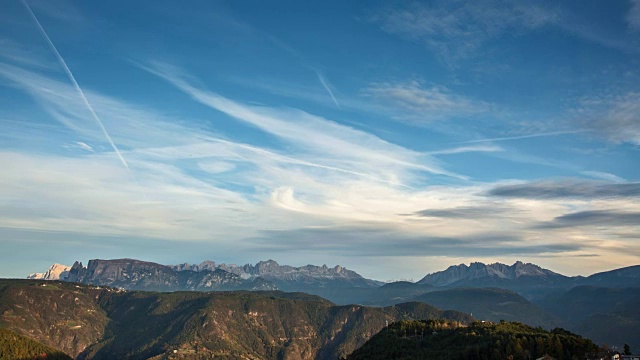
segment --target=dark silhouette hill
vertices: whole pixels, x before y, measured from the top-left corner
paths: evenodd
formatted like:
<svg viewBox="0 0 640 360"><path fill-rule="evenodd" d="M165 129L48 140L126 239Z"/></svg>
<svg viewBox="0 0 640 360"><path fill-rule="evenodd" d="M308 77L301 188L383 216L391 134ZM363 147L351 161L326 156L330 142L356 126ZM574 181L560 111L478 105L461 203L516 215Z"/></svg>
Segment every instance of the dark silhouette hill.
<svg viewBox="0 0 640 360"><path fill-rule="evenodd" d="M561 329L547 331L518 323L501 322L497 323L489 323L475 322L467 326L454 322L439 320L425 320L415 321L407 320L395 323L383 330L349 356L348 360L383 360L394 359L398 360L429 359L534 359L549 355L556 359L593 359L600 358L600 349L591 341Z"/></svg>
<svg viewBox="0 0 640 360"><path fill-rule="evenodd" d="M560 325L559 319L545 310L516 293L510 290L494 288L455 288L430 292L417 296L414 300L431 304L437 307L444 307L472 314L477 319L497 322L501 320L524 322L529 325L550 328Z"/></svg>

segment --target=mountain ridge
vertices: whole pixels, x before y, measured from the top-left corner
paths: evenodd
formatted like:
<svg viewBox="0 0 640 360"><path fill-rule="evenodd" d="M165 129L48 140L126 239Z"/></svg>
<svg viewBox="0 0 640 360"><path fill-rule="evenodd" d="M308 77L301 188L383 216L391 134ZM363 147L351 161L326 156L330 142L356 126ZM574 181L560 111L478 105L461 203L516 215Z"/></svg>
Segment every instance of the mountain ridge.
<svg viewBox="0 0 640 360"><path fill-rule="evenodd" d="M169 266L133 259L124 259L107 260L95 259L89 261L85 268L81 262L76 261L69 271L69 275L63 281L123 288L130 290L165 291L178 291L183 290L200 291L223 290L276 290L277 288L274 284L262 278L245 279L237 275L220 269L210 270L204 270L197 272L188 270L176 271Z"/></svg>
<svg viewBox="0 0 640 360"><path fill-rule="evenodd" d="M438 286L449 286L461 280L472 280L490 277L509 280L516 280L523 277L556 277L573 280L578 285L592 285L596 286L611 279L636 279L640 280L640 265L633 265L599 272L586 276L567 276L528 262L517 261L511 265L498 262L487 264L479 262L462 263L458 265L451 265L447 269L430 273L414 283ZM229 264L206 260L198 264L185 263L174 265L165 265L153 262L129 258L120 259L94 259L94 261L126 261L144 264L153 264L169 268L175 272L188 271L199 272L220 269L244 277L271 275L279 274L286 275L291 279L303 274L318 278L329 277L363 280L363 286L379 286L393 282L387 282L366 278L354 271L340 265L330 267L326 265L319 266L310 264L302 266L280 265L277 261L270 259L252 264L248 263L244 265ZM26 279L64 280L73 266L54 263L45 273L31 273Z"/></svg>
<svg viewBox="0 0 640 360"><path fill-rule="evenodd" d="M217 264L213 261L207 260L199 264L191 264L185 263L171 266L179 271L189 270L196 271L220 269L245 277L256 276L260 276L270 280L276 279L282 281L301 281L313 279L332 278L340 278L354 282L358 285L365 286L379 285L382 282L364 278L359 274L340 265L329 267L325 264L321 266L312 265L310 264L298 267L287 265L281 265L275 260L270 259L265 261L260 261L254 265L252 264L246 264L241 266L233 264Z"/></svg>
<svg viewBox="0 0 640 360"><path fill-rule="evenodd" d="M323 296L328 289L345 288L373 288L381 285L381 282L365 278L353 271L339 265L333 267L309 265L297 267L279 264L273 260L261 261L253 265L217 264L213 261L208 260L198 264L161 265L157 263L128 258L107 260L101 259L91 259L85 268L81 262L76 261L71 267L54 263L47 273L28 275L28 279L59 280L86 284L103 285L133 290L167 291L190 290L200 291L213 290L266 290L303 291Z"/></svg>
<svg viewBox="0 0 640 360"><path fill-rule="evenodd" d="M389 323L402 319L439 318L466 323L474 320L470 315L455 311L441 310L424 303L412 302L386 307L369 307L358 305L338 305L312 295L274 291L196 292L185 291L166 293L121 290L59 281L25 280L0 280L0 326L37 340L49 346L55 346L79 359L160 359L202 359L206 358L249 359L339 359L349 354Z"/></svg>
<svg viewBox="0 0 640 360"><path fill-rule="evenodd" d="M531 263L525 263L518 261L512 265L508 265L497 262L492 264L485 264L481 262L472 262L468 267L465 263L458 265L452 265L445 270L428 274L416 283L438 286L447 286L463 280L468 280L479 279L489 277L494 277L503 279L514 280L524 277L556 277L569 278L565 276Z"/></svg>

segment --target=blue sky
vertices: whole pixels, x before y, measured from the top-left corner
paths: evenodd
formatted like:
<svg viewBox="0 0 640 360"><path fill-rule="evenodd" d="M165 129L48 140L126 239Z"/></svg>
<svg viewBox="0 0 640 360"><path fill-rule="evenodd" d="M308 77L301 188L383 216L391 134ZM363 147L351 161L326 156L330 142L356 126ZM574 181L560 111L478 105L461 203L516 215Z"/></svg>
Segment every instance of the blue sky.
<svg viewBox="0 0 640 360"><path fill-rule="evenodd" d="M129 257L169 264L210 260L243 264L271 258L290 265L340 264L377 280L415 278L460 262L530 261L565 274L583 274L640 263L640 1L427 1L423 2L285 1L279 3L196 1L178 5L173 1L101 2L31 0L26 3L5 0L0 13L0 165L0 277L18 277L45 269L53 262L72 264L74 260Z"/></svg>

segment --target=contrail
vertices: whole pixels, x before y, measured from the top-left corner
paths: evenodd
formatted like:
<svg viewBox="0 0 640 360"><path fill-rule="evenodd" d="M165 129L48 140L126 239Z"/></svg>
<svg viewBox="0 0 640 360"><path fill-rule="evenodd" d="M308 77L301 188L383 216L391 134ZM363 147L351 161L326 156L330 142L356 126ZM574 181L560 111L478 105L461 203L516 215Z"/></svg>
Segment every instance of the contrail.
<svg viewBox="0 0 640 360"><path fill-rule="evenodd" d="M319 69L313 65L309 65L307 59L295 49L277 38L269 34L265 34L266 39L272 43L272 44L297 58L302 62L303 66L315 72L317 76L319 81L328 93L332 99L337 108L341 108L341 107L331 88Z"/></svg>
<svg viewBox="0 0 640 360"><path fill-rule="evenodd" d="M460 144L465 144L486 142L503 141L515 140L522 139L533 138L538 137L553 136L586 132L586 130L574 130L572 131L563 131L542 133L532 134L518 136L495 138L485 139L460 142Z"/></svg>
<svg viewBox="0 0 640 360"><path fill-rule="evenodd" d="M119 158L122 163L129 172L130 170L128 164L115 144L98 116L89 102L63 58L60 54L57 49L26 1L27 0L22 0L22 2L32 17L42 34L45 38L49 46L57 58L59 62L64 69L67 75L94 119L101 129L104 135Z"/></svg>
<svg viewBox="0 0 640 360"><path fill-rule="evenodd" d="M320 72L316 70L316 73L319 80L323 87L324 87L331 97L333 101L338 108L340 108L340 105L338 101L334 95L330 87L323 76Z"/></svg>

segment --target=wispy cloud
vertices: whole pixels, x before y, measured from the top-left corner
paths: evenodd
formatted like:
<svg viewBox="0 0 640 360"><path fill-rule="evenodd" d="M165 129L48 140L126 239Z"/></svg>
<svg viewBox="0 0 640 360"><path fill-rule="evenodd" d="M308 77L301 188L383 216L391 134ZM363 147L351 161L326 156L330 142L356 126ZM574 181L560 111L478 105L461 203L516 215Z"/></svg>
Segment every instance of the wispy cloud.
<svg viewBox="0 0 640 360"><path fill-rule="evenodd" d="M371 18L382 30L423 44L448 66L455 67L459 66L460 61L470 59L486 53L482 48L490 46L491 42L497 39L520 35L548 28L557 29L576 37L611 49L637 54L640 48L633 37L622 38L594 27L588 20L577 18L572 12L562 8L561 4L546 7L543 3L518 2L499 0L481 0L472 2L456 0L457 1L433 1L426 3L417 2L384 8ZM640 7L637 0L632 0L630 9L626 17L628 27L633 31L640 29Z"/></svg>
<svg viewBox="0 0 640 360"><path fill-rule="evenodd" d="M494 145L477 145L475 146L464 146L446 149L442 150L430 151L429 154L432 155L448 155L464 153L473 152L495 152L504 151L504 149L498 146Z"/></svg>
<svg viewBox="0 0 640 360"><path fill-rule="evenodd" d="M380 169L376 170L370 165L375 164L396 169L408 169L461 178L462 176L448 171L440 167L437 161L428 156L385 141L368 133L298 110L250 106L236 102L209 91L198 89L183 79L179 70L165 64L155 64L154 67L147 67L146 69L165 79L198 101L233 118L250 124L282 140L295 145L312 153L330 155L333 162L340 165L324 164L347 169L365 164L370 171L379 174L380 178L395 181L395 176L385 175L386 170Z"/></svg>
<svg viewBox="0 0 640 360"><path fill-rule="evenodd" d="M328 83L322 73L316 70L316 74L321 84L325 89L330 96L336 106L336 107L340 108L340 105L333 92L330 85Z"/></svg>
<svg viewBox="0 0 640 360"><path fill-rule="evenodd" d="M492 108L491 104L456 94L448 88L441 86L427 86L416 80L405 82L383 82L373 83L363 90L363 94L395 108L403 116L419 122L425 122L442 119L447 119L472 116L488 112Z"/></svg>
<svg viewBox="0 0 640 360"><path fill-rule="evenodd" d="M631 0L631 7L628 12L626 18L629 29L633 31L640 31L640 0Z"/></svg>
<svg viewBox="0 0 640 360"><path fill-rule="evenodd" d="M165 216L154 215L154 202L182 204L192 202L192 195L203 199L183 208L206 208L208 214L227 218L229 205L241 213L255 214L256 200L266 202L263 206L299 211L315 218L352 219L385 219L387 213L398 210L391 206L379 212L390 199L410 193L410 188L401 186L418 178L425 179L420 173L430 168L422 163L437 162L424 155L384 141L372 136L302 112L246 107L222 97L218 105L235 116L248 116L247 121L265 122L255 125L286 141L288 152L286 156L273 149L226 140L211 134L178 125L163 115L89 91L88 96L114 130L114 134L127 149L127 155L137 171L140 185L114 179L120 175L107 164L102 164L108 154L101 152L73 160L52 155L48 158L26 160L15 154L9 155L4 163L21 164L47 163L51 166L38 166L33 169L54 174L61 170L68 176L56 175L60 182L79 183L68 188L73 189L94 183L97 191L84 193L86 199L100 197L109 200L100 202L89 201L79 208L86 214L121 214L116 217L105 216L105 224L116 220L120 225L111 228L98 224L94 227L75 221L77 214L69 209L68 220L59 224L38 216L29 221L7 218L3 226L46 228L64 228L111 234L125 234L131 222L118 219L136 213L160 219ZM99 141L99 132L83 126L83 108L71 86L13 66L0 66L0 75L12 81L17 88L27 91L48 111L93 141ZM149 226L163 225L156 231L141 225L147 233L160 237L203 238L210 228L200 226L198 231L176 235L178 230L198 219L185 220L185 216L171 206L160 212L176 219L153 221ZM22 183L25 187L48 188L41 183L42 177L16 168L11 172L25 175L28 180L6 179L14 183ZM81 192L69 193L57 187L54 192L61 198L72 197L68 204L79 204L75 196ZM290 214L277 221L271 219L265 227L284 226L292 220ZM148 200L139 198L140 187L149 188ZM103 186L116 193L109 196L97 192ZM239 217L224 227L231 229L243 219ZM190 195L177 202L172 198L182 193ZM342 198L347 189L351 189L350 199ZM381 194L379 199L369 198L371 192ZM213 206L211 193L219 197ZM123 203L108 208L117 199ZM191 168L194 160L198 161L197 168ZM16 214L25 210L13 209ZM278 211L264 211L278 215ZM190 173L190 168L201 172Z"/></svg>
<svg viewBox="0 0 640 360"><path fill-rule="evenodd" d="M23 66L27 66L42 69L52 69L57 64L44 61L39 49L30 47L20 44L9 38L0 38L0 56L10 62L19 64Z"/></svg>
<svg viewBox="0 0 640 360"><path fill-rule="evenodd" d="M422 217L450 218L454 219L469 218L478 219L492 217L498 214L503 214L507 211L511 211L513 209L508 209L496 203L492 203L484 206L469 206L440 209L427 209L416 212L414 215Z"/></svg>
<svg viewBox="0 0 640 360"><path fill-rule="evenodd" d="M94 152L64 151L60 153L2 150L0 157L6 176L0 177L0 198L4 200L0 215L0 227L51 232L68 231L89 236L145 237L175 241L185 241L228 251L262 257L304 252L341 261L363 255L385 258L418 256L496 256L578 256L595 253L595 246L583 239L596 236L621 237L603 225L599 229L567 226L545 228L543 233L535 226L575 212L617 209L621 212L639 212L631 197L638 190L630 184L590 183L581 187L575 184L535 187L532 191L504 188L514 183L482 184L455 181L457 185L433 185L425 178L448 172L446 164L433 157L472 151L498 152L502 148L491 144L461 146L426 154L386 141L370 134L297 109L250 105L192 85L195 81L172 67L148 68L196 101L216 110L199 114L214 124L232 119L253 126L274 141L247 143L211 126L204 129L164 114L160 109L150 109L88 89L84 92L122 147L140 183L131 182L96 126L86 122L86 109L73 86L39 73L0 63L0 76L15 88L29 94L48 114L76 130L72 133L56 134L60 144L79 142L92 146ZM50 134L50 129L36 127L32 130ZM25 134L9 133L2 136L18 136Z"/></svg>
<svg viewBox="0 0 640 360"><path fill-rule="evenodd" d="M442 60L451 65L459 59L473 56L478 53L478 49L492 39L508 33L512 34L525 30L536 29L559 20L559 15L555 12L532 3L481 0L472 2L458 1L435 1L427 3L411 3L410 5L384 9L372 17L372 21L379 24L384 31L402 36L423 43L437 54Z"/></svg>
<svg viewBox="0 0 640 360"><path fill-rule="evenodd" d="M78 141L73 142L75 143L65 145L66 148L71 149L81 149L90 152L94 152L94 149L89 145L84 142Z"/></svg>
<svg viewBox="0 0 640 360"><path fill-rule="evenodd" d="M627 180L616 175L611 173L599 171L582 171L581 174L597 179L599 179L612 182L621 183L625 183L628 181Z"/></svg>
<svg viewBox="0 0 640 360"><path fill-rule="evenodd" d="M576 124L590 131L591 135L598 138L602 138L614 143L628 143L640 145L640 92L629 91L631 92L614 95L607 95L584 98L580 100L580 106L574 110Z"/></svg>
<svg viewBox="0 0 640 360"><path fill-rule="evenodd" d="M436 236L403 234L381 228L344 226L338 227L303 228L286 231L274 231L264 232L262 237L258 237L250 240L262 251L289 251L293 249L297 251L328 253L332 254L355 253L359 256L371 257L450 256L468 257L473 256L504 256L513 255L520 256L534 254L548 254L574 252L582 249L581 244L563 243L527 243L515 236L510 236L504 233L493 233L475 234L472 238L462 237L440 237ZM277 242L272 241L277 238Z"/></svg>
<svg viewBox="0 0 640 360"><path fill-rule="evenodd" d="M600 182L589 181L565 180L563 181L551 181L497 186L489 191L489 195L495 196L506 197L540 199L551 199L574 198L588 199L611 198L636 198L640 197L640 183L630 183L608 184Z"/></svg>
<svg viewBox="0 0 640 360"><path fill-rule="evenodd" d="M601 226L612 227L626 227L628 226L637 228L640 223L640 212L627 212L615 210L595 210L591 211L583 211L566 214L555 218L552 222L545 223L537 227L542 228L582 227L580 226L593 227Z"/></svg>
<svg viewBox="0 0 640 360"><path fill-rule="evenodd" d="M107 131L103 123L98 116L89 102L68 66L43 27L25 0L21 0L26 9L29 13L57 59L85 105L100 128L105 137L117 155L123 166L129 170L129 166Z"/></svg>
<svg viewBox="0 0 640 360"><path fill-rule="evenodd" d="M462 142L463 143L474 143L491 142L508 141L524 139L542 137L555 136L571 134L582 133L588 130L567 130L569 131L564 131L546 132L530 134L502 137L481 139Z"/></svg>

